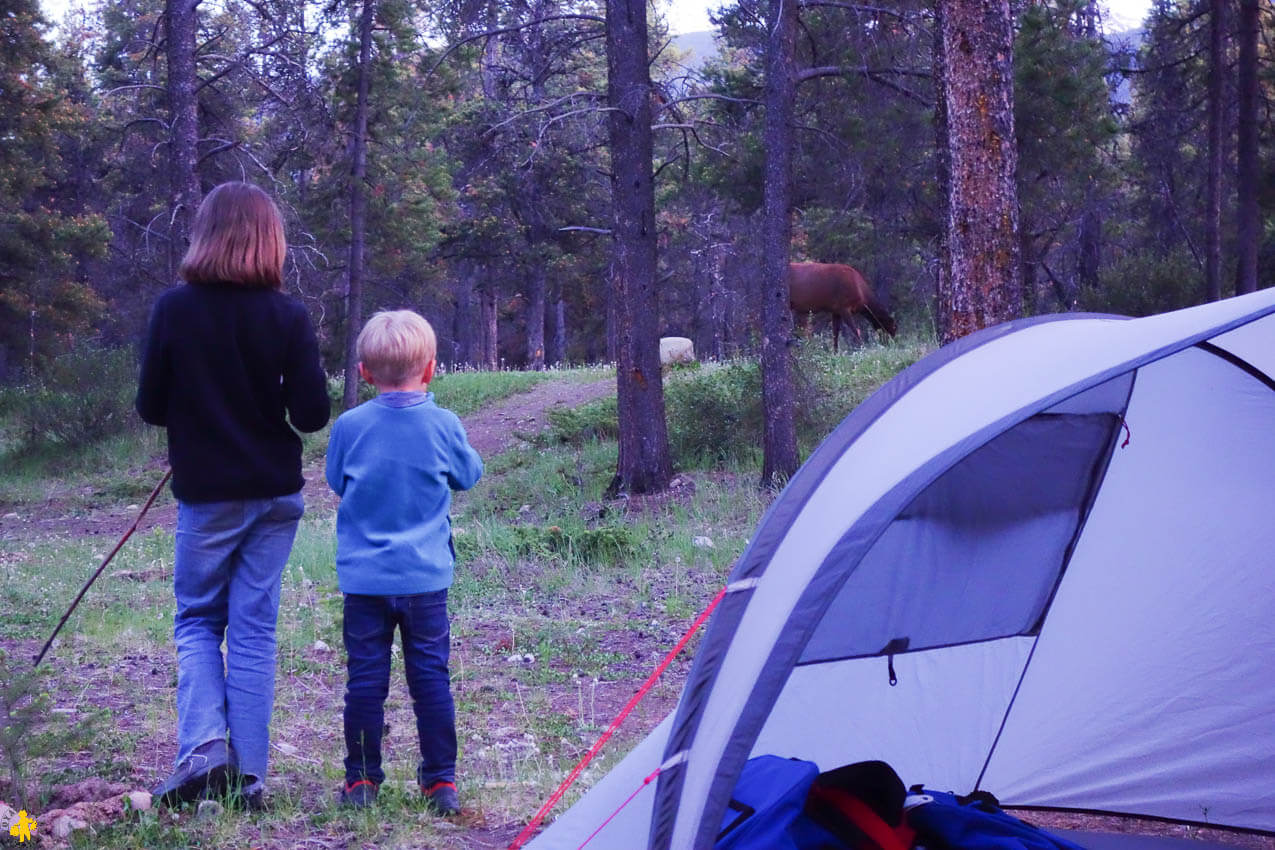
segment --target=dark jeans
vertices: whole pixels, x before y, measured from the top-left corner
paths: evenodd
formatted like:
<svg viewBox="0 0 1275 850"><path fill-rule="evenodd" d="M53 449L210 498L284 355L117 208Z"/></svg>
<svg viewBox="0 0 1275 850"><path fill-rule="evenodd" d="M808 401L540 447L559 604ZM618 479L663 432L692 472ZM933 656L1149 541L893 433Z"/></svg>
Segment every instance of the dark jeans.
<svg viewBox="0 0 1275 850"><path fill-rule="evenodd" d="M344 728L347 751L345 766L347 783L367 778L379 784L386 778L381 766L381 743L384 720L384 704L389 688L391 647L396 626L400 631L407 682L413 702L421 753L416 780L426 788L439 781L454 781L457 750L454 705L450 689L448 665L450 635L445 590L410 596L345 595L343 632L348 674L344 714Z"/></svg>

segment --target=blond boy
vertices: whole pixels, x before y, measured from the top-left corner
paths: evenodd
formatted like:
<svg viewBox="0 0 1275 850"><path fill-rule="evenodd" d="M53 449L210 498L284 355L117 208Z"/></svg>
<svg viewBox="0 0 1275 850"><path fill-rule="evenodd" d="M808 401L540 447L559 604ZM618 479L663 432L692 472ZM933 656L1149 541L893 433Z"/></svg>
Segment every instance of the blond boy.
<svg viewBox="0 0 1275 850"><path fill-rule="evenodd" d="M455 414L436 405L428 388L436 369L436 340L430 324L410 310L375 313L357 338L360 376L377 387L378 396L340 416L332 429L327 454L326 480L341 500L337 518L337 573L344 600L343 631L348 677L345 701L346 775L339 802L356 808L371 805L385 776L381 766L381 739L394 630L400 630L406 676L414 707L421 753L416 779L429 805L442 815L460 813L455 780L456 743L453 701L448 684L449 626L446 605L455 563L450 524L451 491L471 488L482 475L482 463Z"/></svg>

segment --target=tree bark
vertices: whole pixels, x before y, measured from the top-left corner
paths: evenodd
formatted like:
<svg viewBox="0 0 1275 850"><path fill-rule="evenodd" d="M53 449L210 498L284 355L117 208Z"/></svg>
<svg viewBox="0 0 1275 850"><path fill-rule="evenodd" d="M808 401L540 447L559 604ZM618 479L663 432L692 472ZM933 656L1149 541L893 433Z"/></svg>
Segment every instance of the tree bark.
<svg viewBox="0 0 1275 850"><path fill-rule="evenodd" d="M480 302L481 324L480 330L481 340L482 364L488 371L494 371L499 367L497 294L494 289L494 284L489 283L480 293Z"/></svg>
<svg viewBox="0 0 1275 850"><path fill-rule="evenodd" d="M454 365L474 366L477 359L475 340L478 325L475 306L475 265L468 260L457 263L457 283L455 293L455 306L453 316L453 336L456 347L454 358Z"/></svg>
<svg viewBox="0 0 1275 850"><path fill-rule="evenodd" d="M200 0L167 0L165 5L167 82L171 126L170 169L172 208L172 224L169 243L170 280L175 277L177 265L184 253L188 242L191 223L201 200L201 188L197 172L198 112L195 57L197 30L197 7Z"/></svg>
<svg viewBox="0 0 1275 850"><path fill-rule="evenodd" d="M561 281L555 287L557 294L553 301L553 329L550 362L555 365L567 363L566 307L566 302L563 296Z"/></svg>
<svg viewBox="0 0 1275 850"><path fill-rule="evenodd" d="M763 254L760 308L762 329L760 362L764 417L762 487L782 486L798 469L791 355L792 325L787 279L787 271L792 231L790 212L792 197L792 122L795 87L795 42L797 26L797 7L793 0L771 0L767 19L768 39L764 93L765 113L763 135L766 154L764 167L762 241Z"/></svg>
<svg viewBox="0 0 1275 850"><path fill-rule="evenodd" d="M1208 129L1207 174L1205 205L1205 268L1204 297L1208 302L1220 299L1221 233L1221 184L1223 151L1222 106L1226 59L1224 48L1224 17L1227 0L1210 0L1209 72L1207 97L1208 105L1207 115Z"/></svg>
<svg viewBox="0 0 1275 850"><path fill-rule="evenodd" d="M359 25L360 46L359 50L356 110L349 189L351 239L350 244L346 301L346 336L343 405L348 410L357 404L359 377L357 371L357 338L362 326L362 299L365 251L366 201L365 189L368 104L370 91L372 30L376 11L375 0L365 0L361 13Z"/></svg>
<svg viewBox="0 0 1275 850"><path fill-rule="evenodd" d="M1101 264L1103 217L1091 190L1086 190L1085 210L1081 218L1079 238L1078 279L1081 286L1094 290L1098 289ZM1073 299L1062 305L1065 310L1075 310L1078 303Z"/></svg>
<svg viewBox="0 0 1275 850"><path fill-rule="evenodd" d="M655 492L667 488L671 473L657 335L656 238L652 161L651 92L645 0L608 0L606 7L606 47L608 63L608 125L613 203L613 237L612 288L616 298L617 392L619 443L617 471L607 494Z"/></svg>
<svg viewBox="0 0 1275 850"><path fill-rule="evenodd" d="M1257 270L1258 252L1261 235L1258 201L1259 173L1258 119L1259 105L1258 67L1259 0L1241 0L1238 31L1239 41L1237 140L1237 249L1236 294L1254 292L1257 287Z"/></svg>
<svg viewBox="0 0 1275 850"><path fill-rule="evenodd" d="M1019 315L1022 306L1015 176L1017 159L1014 129L1011 13L1008 0L941 0L947 149L950 175L946 229L948 264L939 295L944 343Z"/></svg>
<svg viewBox="0 0 1275 850"><path fill-rule="evenodd" d="M546 364L545 343L546 311L546 272L543 262L536 262L528 275L528 294L526 319L527 369L539 371L544 369Z"/></svg>
<svg viewBox="0 0 1275 850"><path fill-rule="evenodd" d="M945 81L946 67L943 27L944 0L936 0L934 5L935 19L933 38L932 75L935 85L934 125L936 142L935 175L938 189L937 216L944 226L939 229L935 273L934 310L936 335L941 340L950 339L950 313L945 307L945 302L950 301L948 278L950 255L946 225L948 218L948 200L951 189L951 170L948 146L947 98Z"/></svg>

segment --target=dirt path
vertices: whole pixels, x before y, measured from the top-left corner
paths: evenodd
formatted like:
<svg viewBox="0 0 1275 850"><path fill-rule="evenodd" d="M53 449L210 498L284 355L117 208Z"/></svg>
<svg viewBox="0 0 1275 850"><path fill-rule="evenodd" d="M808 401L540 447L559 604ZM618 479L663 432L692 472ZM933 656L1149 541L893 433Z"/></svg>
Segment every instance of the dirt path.
<svg viewBox="0 0 1275 850"><path fill-rule="evenodd" d="M471 444L485 459L513 447L518 441L518 435L539 431L549 425L549 413L554 409L580 406L615 393L615 379L608 378L586 383L574 381L548 381L537 385L529 391L505 399L470 416L461 417Z"/></svg>

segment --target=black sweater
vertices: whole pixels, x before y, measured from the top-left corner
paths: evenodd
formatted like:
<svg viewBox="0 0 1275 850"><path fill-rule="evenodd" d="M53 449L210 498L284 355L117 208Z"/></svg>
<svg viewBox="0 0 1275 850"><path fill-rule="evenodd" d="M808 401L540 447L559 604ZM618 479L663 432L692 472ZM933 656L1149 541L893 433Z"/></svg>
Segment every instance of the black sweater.
<svg viewBox="0 0 1275 850"><path fill-rule="evenodd" d="M181 501L196 502L270 498L297 492L301 487L301 440L293 428L308 432L320 430L329 420L330 404L314 330L302 304L276 290L187 283L163 293L153 308L142 360L136 406L143 421L167 428L173 493Z"/></svg>

